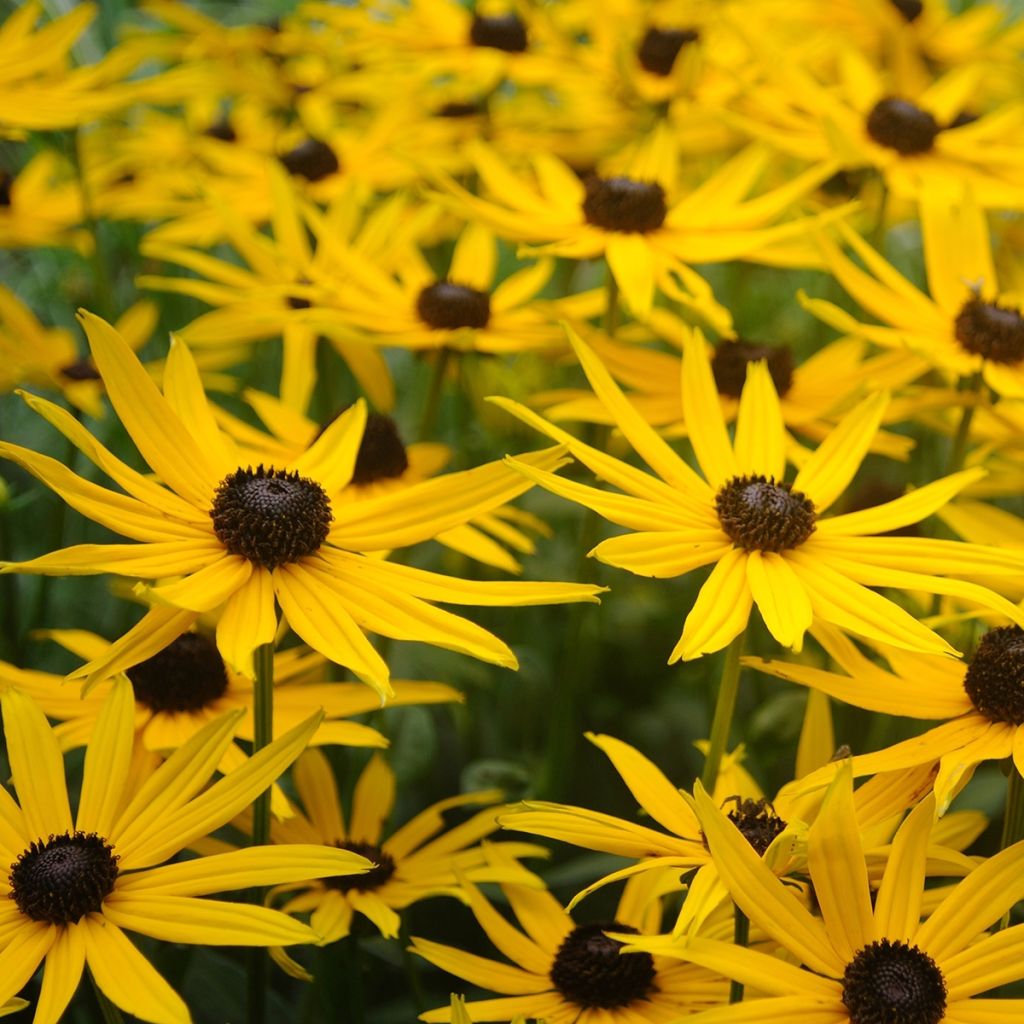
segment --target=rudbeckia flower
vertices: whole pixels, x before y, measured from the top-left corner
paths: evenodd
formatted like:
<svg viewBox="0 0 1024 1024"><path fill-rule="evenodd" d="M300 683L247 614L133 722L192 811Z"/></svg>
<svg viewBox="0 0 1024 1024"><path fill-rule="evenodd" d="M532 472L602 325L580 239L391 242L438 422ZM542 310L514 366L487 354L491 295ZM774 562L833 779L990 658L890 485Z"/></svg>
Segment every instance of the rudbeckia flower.
<svg viewBox="0 0 1024 1024"><path fill-rule="evenodd" d="M500 790L486 790L462 794L433 804L385 836L385 825L395 803L396 783L393 771L382 757L374 753L357 780L348 814L344 811L330 764L319 750L307 750L297 762L292 777L302 806L286 819L271 823L271 837L276 844L313 843L349 850L372 861L376 867L364 874L327 878L300 885L286 885L273 894L286 914L310 914L310 924L325 945L349 935L355 914L368 918L386 939L398 937L399 911L421 900L442 894L464 899L460 878L479 881L516 883L538 888L540 881L514 858L546 854L542 848L521 842L499 843L505 859L493 864L479 842L498 828L497 818L501 808L492 806L503 798ZM466 820L445 830L444 812L474 806L485 806Z"/></svg>
<svg viewBox="0 0 1024 1024"><path fill-rule="evenodd" d="M697 794L697 808L712 855L739 909L789 955L784 959L712 939L692 938L679 944L663 938L631 940L628 949L676 957L726 975L758 990L760 997L694 1015L691 1024L728 1024L741 1021L864 1024L901 1020L924 1024L964 1022L1000 1024L1024 1013L1024 1000L974 998L1024 976L1018 951L1024 939L1024 925L985 936L986 929L1024 896L1024 843L1018 843L985 861L948 893L925 921L921 922L929 832L935 812L934 798L928 795L899 828L877 897L872 901L860 838L854 824L849 770L838 775L808 836L808 866L822 917L815 917L758 859L741 835L702 791Z"/></svg>
<svg viewBox="0 0 1024 1024"><path fill-rule="evenodd" d="M474 1021L510 1022L519 1015L553 1024L667 1024L699 1009L723 1001L727 990L726 984L701 967L643 953L636 957L619 955L624 943L607 935L641 935L654 933L661 925L661 895L675 887L671 871L632 879L625 888L612 920L578 925L549 892L507 883L501 889L521 925L521 930L508 922L470 881L464 883L469 905L492 944L514 964L481 957L450 946L414 936L411 950L436 966L479 987L500 994L498 998L468 1002L465 1007ZM450 1022L457 1019L447 1007L419 1015L424 1022Z"/></svg>
<svg viewBox="0 0 1024 1024"><path fill-rule="evenodd" d="M842 671L832 671L771 659L748 658L745 663L767 673L820 691L846 703L878 713L942 723L917 736L876 752L858 755L851 759L855 775L907 770L917 766L940 762L933 788L942 813L982 761L1013 758L1019 772L1024 772L1024 673L1024 632L1017 624L988 630L967 662L920 653L913 653L880 647L890 666L886 668L867 658L837 630L816 630L816 636ZM805 792L821 787L835 769L828 765L797 783L797 787Z"/></svg>
<svg viewBox="0 0 1024 1024"><path fill-rule="evenodd" d="M462 214L493 227L505 238L535 244L534 253L580 259L604 258L632 312L641 319L650 312L656 288L679 290L670 276L680 264L713 263L736 259L787 266L815 264L817 258L802 241L812 220L803 217L778 223L793 206L832 172L827 168L812 169L767 192L749 197L755 183L768 163L768 151L758 146L748 147L686 194L680 186L676 148L668 128L660 127L619 172L580 179L569 166L548 153L533 153L527 173L517 173L492 149L479 142L471 153L488 199L477 197L450 180L444 183L453 203Z"/></svg>
<svg viewBox="0 0 1024 1024"><path fill-rule="evenodd" d="M928 294L919 289L850 229L839 227L842 236L865 266L859 267L828 239L820 240L826 261L836 279L881 325L864 324L831 303L815 299L804 300L807 309L842 332L859 336L883 347L903 351L906 360L924 369L933 367L962 378L978 374L998 395L1024 399L1024 294L1002 289L993 262L989 232L985 216L969 193L956 200L939 191L928 189L921 196L921 221Z"/></svg>
<svg viewBox="0 0 1024 1024"><path fill-rule="evenodd" d="M492 401L552 437L562 441L583 464L625 493L609 493L524 466L521 471L546 488L636 532L601 542L590 555L639 575L670 579L711 563L715 565L688 616L669 662L691 659L723 648L744 631L755 602L771 634L784 646L798 650L815 618L904 649L953 654L949 644L895 603L868 589L875 585L962 596L1024 624L1022 611L984 586L931 574L1013 575L1024 570L1024 560L1004 550L923 538L873 536L920 520L942 506L983 471L962 471L879 506L837 516L822 516L853 480L883 417L888 396L874 393L849 412L803 464L792 483L786 481L785 431L777 394L765 363L751 364L740 400L734 441L729 438L704 341L697 331L686 339L682 373L683 414L703 478L678 456L631 405L593 352L575 336L571 338L590 383L625 437L656 475L642 472L579 441L523 407L499 398Z"/></svg>
<svg viewBox="0 0 1024 1024"><path fill-rule="evenodd" d="M82 313L94 357L115 411L161 483L143 476L122 463L62 409L27 395L29 404L63 432L128 493L112 492L78 477L53 460L5 442L1 450L61 494L74 508L138 543L76 546L21 563L0 563L0 570L66 575L110 572L151 581L177 575L182 579L153 587L152 596L166 607L156 608L109 652L104 667L111 673L154 654L190 626L200 614L223 606L217 626L217 645L229 665L250 675L254 648L273 641L278 629L275 599L292 630L324 656L348 667L385 697L390 695L388 667L362 630L435 644L510 667L517 663L509 647L480 627L428 602L518 604L596 600L597 587L554 583L464 581L368 557L364 554L425 540L523 491L500 463L474 470L453 493L443 480L421 483L415 502L407 492L335 507L331 500L350 480L365 420L362 402L340 416L307 451L283 466L242 466L230 440L217 426L187 347L172 344L161 394L122 339L101 318ZM562 453L552 450L525 459L555 469Z"/></svg>
<svg viewBox="0 0 1024 1024"><path fill-rule="evenodd" d="M82 227L84 216L81 191L69 168L54 151L44 150L33 157L17 175L12 176L5 171L0 171L0 246L6 249L45 247L70 247L86 253L92 248L92 236Z"/></svg>
<svg viewBox="0 0 1024 1024"><path fill-rule="evenodd" d="M0 693L8 755L20 806L5 789L0 789L0 850L11 869L0 885L8 901L0 931L0 1004L21 989L45 960L42 986L34 1020L38 1024L58 1024L87 966L98 987L115 1005L154 1024L188 1024L191 1018L182 1000L127 937L126 930L173 943L267 946L317 941L317 933L287 916L263 907L197 898L213 893L369 869L367 861L353 852L315 846L259 847L171 864L164 863L191 843L224 824L263 791L300 752L317 726L315 716L260 752L244 766L203 791L213 765L229 743L238 715L227 715L208 725L133 792L129 775L133 738L131 686L123 679L111 688L88 748L77 815L72 817L59 745L42 712L30 698L7 686Z"/></svg>

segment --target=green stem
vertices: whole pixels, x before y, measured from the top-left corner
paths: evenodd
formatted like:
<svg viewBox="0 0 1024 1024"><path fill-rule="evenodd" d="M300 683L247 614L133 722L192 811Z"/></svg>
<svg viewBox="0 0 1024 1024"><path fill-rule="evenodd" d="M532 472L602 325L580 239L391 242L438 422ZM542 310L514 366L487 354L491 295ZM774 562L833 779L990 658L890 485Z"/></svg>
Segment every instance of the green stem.
<svg viewBox="0 0 1024 1024"><path fill-rule="evenodd" d="M453 352L447 347L442 347L437 353L420 423L418 436L421 441L431 440L436 429L441 396L443 392L446 371Z"/></svg>
<svg viewBox="0 0 1024 1024"><path fill-rule="evenodd" d="M365 1024L366 1018L365 996L363 988L362 969L362 952L358 938L350 933L342 942L349 1010L346 1024Z"/></svg>
<svg viewBox="0 0 1024 1024"><path fill-rule="evenodd" d="M889 192L884 180L880 184L881 192L877 214L877 219L870 236L872 245L878 252L884 254L886 234L886 222L889 198Z"/></svg>
<svg viewBox="0 0 1024 1024"><path fill-rule="evenodd" d="M619 287L610 267L606 266L605 292L606 298L604 321L604 332L610 338L614 337L618 325L619 307Z"/></svg>
<svg viewBox="0 0 1024 1024"><path fill-rule="evenodd" d="M731 642L726 651L721 680L709 738L709 745L701 781L705 790L712 796L716 784L722 759L726 750L736 703L741 668L740 662L746 631L744 630Z"/></svg>
<svg viewBox="0 0 1024 1024"><path fill-rule="evenodd" d="M967 386L962 389L970 400L963 408L957 430L954 438L946 471L947 475L957 472L963 468L966 456L972 422L977 408L977 402L983 380L982 372L978 371L965 381Z"/></svg>
<svg viewBox="0 0 1024 1024"><path fill-rule="evenodd" d="M417 1014L423 1013L427 1005L421 977L419 971L419 962L417 957L413 955L410 949L410 936L407 915L403 913L399 934L399 943L402 951L403 965L411 994L413 999Z"/></svg>
<svg viewBox="0 0 1024 1024"><path fill-rule="evenodd" d="M746 947L749 940L750 921L739 907L734 906L734 945L738 947ZM730 984L729 1004L742 1002L744 995L744 984L733 979Z"/></svg>
<svg viewBox="0 0 1024 1024"><path fill-rule="evenodd" d="M1011 761L1008 775L1003 824L1000 845L1000 850L1005 849L1024 839L1024 780L1013 762ZM1009 925L1010 912L1008 911L999 922L998 931Z"/></svg>
<svg viewBox="0 0 1024 1024"><path fill-rule="evenodd" d="M91 972L88 972L91 984L103 1018L104 1024L124 1024L124 1019L118 1007L113 1004L103 991L102 992Z"/></svg>
<svg viewBox="0 0 1024 1024"><path fill-rule="evenodd" d="M101 246L99 223L95 210L92 193L88 182L82 158L82 137L80 129L76 128L72 130L71 155L82 199L83 219L92 237L93 242L91 260L94 282L94 307L100 315L109 320L114 315L112 286L107 267L107 261Z"/></svg>

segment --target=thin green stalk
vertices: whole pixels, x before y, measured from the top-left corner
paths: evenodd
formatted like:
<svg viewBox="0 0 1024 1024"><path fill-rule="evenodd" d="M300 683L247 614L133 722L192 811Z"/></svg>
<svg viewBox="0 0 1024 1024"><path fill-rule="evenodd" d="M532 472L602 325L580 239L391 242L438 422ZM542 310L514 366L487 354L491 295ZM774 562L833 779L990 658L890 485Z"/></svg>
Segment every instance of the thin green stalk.
<svg viewBox="0 0 1024 1024"><path fill-rule="evenodd" d="M747 947L749 940L750 921L739 907L734 906L734 945L738 947ZM744 997L744 984L733 979L730 984L729 1004L742 1002Z"/></svg>
<svg viewBox="0 0 1024 1024"><path fill-rule="evenodd" d="M108 270L106 257L101 244L100 232L91 190L86 175L82 158L82 135L80 129L76 128L71 131L71 155L82 199L83 220L91 235L93 240L91 260L94 283L94 309L105 318L110 319L114 316L113 290Z"/></svg>
<svg viewBox="0 0 1024 1024"><path fill-rule="evenodd" d="M736 703L741 669L740 662L746 631L745 629L730 644L726 650L725 659L709 739L709 745L701 781L705 790L712 795L717 780L722 759L726 750Z"/></svg>
<svg viewBox="0 0 1024 1024"><path fill-rule="evenodd" d="M889 191L884 181L880 182L881 193L878 208L876 222L870 234L872 246L879 252L884 253L887 228L886 222L888 210L889 196Z"/></svg>
<svg viewBox="0 0 1024 1024"><path fill-rule="evenodd" d="M962 469L965 461L970 434L970 430L977 407L977 403L983 381L983 374L979 371L966 380L966 386L962 390L970 400L963 408L957 430L954 438L946 471L947 475L957 472Z"/></svg>
<svg viewBox="0 0 1024 1024"><path fill-rule="evenodd" d="M1024 839L1024 779L1011 760L1009 768L1000 849L1005 849ZM1008 911L999 922L998 929L1003 929L1009 924L1010 912Z"/></svg>
<svg viewBox="0 0 1024 1024"><path fill-rule="evenodd" d="M436 429L441 397L444 389L445 374L453 352L447 347L442 347L437 353L420 422L418 436L421 441L431 440Z"/></svg>
<svg viewBox="0 0 1024 1024"><path fill-rule="evenodd" d="M417 957L413 955L410 949L410 937L407 914L402 914L399 935L399 944L402 951L403 965L409 989L413 999L417 1014L423 1013L427 1007L427 1003L419 970L419 962Z"/></svg>
<svg viewBox="0 0 1024 1024"><path fill-rule="evenodd" d="M610 338L614 337L617 329L619 316L619 287L610 267L606 266L605 292L606 298L604 320L604 332Z"/></svg>
<svg viewBox="0 0 1024 1024"><path fill-rule="evenodd" d="M366 1009L362 975L362 952L359 939L351 934L341 941L345 974L345 980L348 996L348 1016L345 1024L366 1024Z"/></svg>
<svg viewBox="0 0 1024 1024"><path fill-rule="evenodd" d="M124 1019L119 1008L115 1006L100 988L96 982L90 970L88 975L105 1024L124 1024Z"/></svg>

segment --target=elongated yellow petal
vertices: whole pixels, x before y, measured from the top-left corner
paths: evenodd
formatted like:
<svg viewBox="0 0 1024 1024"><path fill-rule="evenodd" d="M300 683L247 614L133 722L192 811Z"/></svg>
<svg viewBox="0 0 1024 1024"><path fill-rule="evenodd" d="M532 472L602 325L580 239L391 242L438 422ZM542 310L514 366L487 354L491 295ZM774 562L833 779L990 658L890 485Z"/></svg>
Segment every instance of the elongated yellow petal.
<svg viewBox="0 0 1024 1024"><path fill-rule="evenodd" d="M703 531L710 539L699 540L700 533L693 532L667 531L639 532L609 539L598 544L589 554L601 561L641 576L656 578L673 578L721 559L732 549L732 542L719 531Z"/></svg>
<svg viewBox="0 0 1024 1024"><path fill-rule="evenodd" d="M225 602L246 585L253 571L254 564L238 555L230 554L221 548L216 559L211 559L208 564L179 581L152 588L152 595L162 601L195 612L211 611Z"/></svg>
<svg viewBox="0 0 1024 1024"><path fill-rule="evenodd" d="M6 687L0 693L4 730L13 780L18 793L26 829L31 840L44 841L51 835L71 832L73 827L65 778L63 760L57 740L42 711L32 699L16 690Z"/></svg>
<svg viewBox="0 0 1024 1024"><path fill-rule="evenodd" d="M1001 985L1019 980L1024 949L1024 926L1017 925L987 937L945 961L942 968L948 989L949 1002L969 999L973 996L986 991L993 991Z"/></svg>
<svg viewBox="0 0 1024 1024"><path fill-rule="evenodd" d="M58 930L55 926L23 918L13 936L0 953L0 963L4 969L0 973L0 1006L24 987L47 955L57 939Z"/></svg>
<svg viewBox="0 0 1024 1024"><path fill-rule="evenodd" d="M750 551L746 564L747 580L753 598L769 630L779 643L796 651L801 651L805 632L811 625L813 614L811 602L799 578L788 564L784 556L774 552Z"/></svg>
<svg viewBox="0 0 1024 1024"><path fill-rule="evenodd" d="M292 775L297 792L308 817L325 843L341 843L347 839L347 833L341 813L340 799L334 774L325 756L318 749L312 748L303 753L295 763Z"/></svg>
<svg viewBox="0 0 1024 1024"><path fill-rule="evenodd" d="M84 832L94 832L107 838L111 835L115 819L120 809L131 762L135 719L135 704L132 686L126 678L120 677L114 681L96 720L86 754L82 787L76 823L77 829Z"/></svg>
<svg viewBox="0 0 1024 1024"><path fill-rule="evenodd" d="M506 994L530 994L547 990L551 986L547 977L532 973L431 941L414 937L412 941L412 951L445 971L488 990Z"/></svg>
<svg viewBox="0 0 1024 1024"><path fill-rule="evenodd" d="M722 413L721 402L712 374L705 341L699 331L684 334L684 357L682 363L682 399L683 411L691 443L706 479L716 491L729 479L739 474Z"/></svg>
<svg viewBox="0 0 1024 1024"><path fill-rule="evenodd" d="M485 292L489 291L494 280L497 264L497 247L493 232L488 228L478 222L470 222L459 237L456 243L449 268L448 279L454 283Z"/></svg>
<svg viewBox="0 0 1024 1024"><path fill-rule="evenodd" d="M786 462L785 452L786 434L779 399L765 361L758 361L748 366L746 381L742 391L738 413L735 440L735 455L737 468L740 474L750 475L763 474L780 482L785 474Z"/></svg>
<svg viewBox="0 0 1024 1024"><path fill-rule="evenodd" d="M648 316L652 308L655 291L655 267L654 254L649 242L642 234L610 234L606 246L605 255L609 268L629 308L635 317L642 320Z"/></svg>
<svg viewBox="0 0 1024 1024"><path fill-rule="evenodd" d="M336 494L350 481L364 431L367 411L365 401L360 399L338 416L315 442L288 467L318 482L329 496Z"/></svg>
<svg viewBox="0 0 1024 1024"><path fill-rule="evenodd" d="M155 1024L190 1024L191 1020L187 1006L112 920L97 915L84 918L81 924L89 969L99 988L116 1006Z"/></svg>
<svg viewBox="0 0 1024 1024"><path fill-rule="evenodd" d="M226 662L237 671L251 678L253 674L253 652L256 647L273 641L277 627L273 583L270 571L260 566L254 566L250 578L231 595L219 618L216 631L218 650Z"/></svg>
<svg viewBox="0 0 1024 1024"><path fill-rule="evenodd" d="M746 627L753 600L746 573L747 552L733 548L722 557L701 589L695 603L685 621L681 638L668 661L687 660L722 649Z"/></svg>
<svg viewBox="0 0 1024 1024"><path fill-rule="evenodd" d="M58 1024L67 1006L78 987L84 967L86 949L81 927L76 923L71 923L58 930L56 938L47 954L43 978L33 1024Z"/></svg>
<svg viewBox="0 0 1024 1024"><path fill-rule="evenodd" d="M0 573L16 571L52 575L89 575L109 572L117 575L150 579L196 572L214 562L223 555L223 547L212 537L207 540L180 540L134 544L82 544L59 550L32 560L18 563L0 562Z"/></svg>
<svg viewBox="0 0 1024 1024"><path fill-rule="evenodd" d="M353 795L352 808L349 820L349 833L354 841L375 844L379 843L383 826L393 807L395 796L395 777L387 762L380 756L374 753L358 779Z"/></svg>
<svg viewBox="0 0 1024 1024"><path fill-rule="evenodd" d="M509 923L471 883L466 883L464 887L469 904L480 925L496 948L512 961L531 973L542 975L550 970L552 962L551 955Z"/></svg>
<svg viewBox="0 0 1024 1024"><path fill-rule="evenodd" d="M896 834L875 903L875 938L911 943L920 923L928 851L936 808L934 796L929 795L911 813Z"/></svg>

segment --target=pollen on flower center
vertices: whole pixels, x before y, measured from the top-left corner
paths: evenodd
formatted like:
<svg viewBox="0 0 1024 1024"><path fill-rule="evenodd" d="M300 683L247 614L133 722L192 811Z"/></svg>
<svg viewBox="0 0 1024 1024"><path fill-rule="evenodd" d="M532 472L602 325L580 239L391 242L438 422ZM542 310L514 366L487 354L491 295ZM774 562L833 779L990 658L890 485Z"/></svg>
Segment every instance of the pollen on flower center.
<svg viewBox="0 0 1024 1024"><path fill-rule="evenodd" d="M329 145L319 140L311 138L299 144L294 148L280 157L280 161L290 174L315 182L339 171L340 165L336 155Z"/></svg>
<svg viewBox="0 0 1024 1024"><path fill-rule="evenodd" d="M847 1009L851 1024L938 1024L943 1018L946 1005L947 988L943 974L932 958L916 946L899 941L883 939L861 948L847 966L843 978L842 1000Z"/></svg>
<svg viewBox="0 0 1024 1024"><path fill-rule="evenodd" d="M776 346L760 344L737 338L731 341L724 341L717 345L711 363L712 372L719 394L740 398L745 383L747 367L750 363L765 360L778 396L783 397L791 388L794 365L791 349L785 345Z"/></svg>
<svg viewBox="0 0 1024 1024"><path fill-rule="evenodd" d="M1001 722L1024 726L1024 631L1018 625L991 629L982 638L968 666L964 680L964 689L977 711L993 722Z"/></svg>
<svg viewBox="0 0 1024 1024"><path fill-rule="evenodd" d="M473 288L442 279L422 289L417 300L417 313L426 324L435 330L467 328L485 328L489 322L491 313L489 294Z"/></svg>
<svg viewBox="0 0 1024 1024"><path fill-rule="evenodd" d="M726 814L751 846L762 857L775 839L786 829L786 822L776 815L770 803L763 799L742 799L737 796L731 799L735 806Z"/></svg>
<svg viewBox="0 0 1024 1024"><path fill-rule="evenodd" d="M470 30L470 39L474 46L497 49L512 53L525 52L528 47L527 29L515 12L501 15L489 16L475 15Z"/></svg>
<svg viewBox="0 0 1024 1024"><path fill-rule="evenodd" d="M21 912L33 920L58 925L74 924L84 915L101 910L103 901L112 891L118 874L117 863L119 859L105 839L95 833L76 832L49 836L48 840L32 842L11 867L9 878L11 889L10 895Z"/></svg>
<svg viewBox="0 0 1024 1024"><path fill-rule="evenodd" d="M217 701L227 691L228 679L224 662L214 642L201 633L184 633L155 655L125 671L133 685L135 699L156 713L197 711Z"/></svg>
<svg viewBox="0 0 1024 1024"><path fill-rule="evenodd" d="M759 474L747 476L734 477L725 483L716 496L715 505L722 528L736 546L748 551L753 550L779 552L796 547L805 542L815 530L816 514L813 502L801 492L792 490L790 485Z"/></svg>
<svg viewBox="0 0 1024 1024"><path fill-rule="evenodd" d="M915 21L923 12L923 4L922 0L890 0L893 6L902 16L906 22L911 23Z"/></svg>
<svg viewBox="0 0 1024 1024"><path fill-rule="evenodd" d="M1024 320L1019 309L985 302L976 297L966 302L957 316L954 325L955 338L965 350L997 363L1014 364L1024 360Z"/></svg>
<svg viewBox="0 0 1024 1024"><path fill-rule="evenodd" d="M664 77L670 74L679 53L684 46L698 41L701 35L696 28L660 29L652 26L648 28L638 49L637 54L638 61L644 69L653 74Z"/></svg>
<svg viewBox="0 0 1024 1024"><path fill-rule="evenodd" d="M394 859L377 845L356 841L334 843L335 848L343 849L364 857L374 863L375 867L365 873L333 876L323 879L324 883L331 888L344 893L353 890L364 892L376 889L384 885L392 876L396 868Z"/></svg>
<svg viewBox="0 0 1024 1024"><path fill-rule="evenodd" d="M643 998L654 988L655 970L653 959L647 952L620 954L622 943L602 933L609 931L637 935L635 928L613 921L576 927L564 940L558 950L550 971L551 981L564 998L585 1008L615 1009Z"/></svg>
<svg viewBox="0 0 1024 1024"><path fill-rule="evenodd" d="M585 196L582 207L586 221L592 225L608 230L629 233L646 233L654 231L661 227L667 214L667 206L664 190L658 182L636 180L625 176L606 178L591 176L585 180Z"/></svg>
<svg viewBox="0 0 1024 1024"><path fill-rule="evenodd" d="M930 151L941 128L933 116L907 100L888 96L877 102L867 116L866 129L870 137L878 144L894 150L904 156L919 155Z"/></svg>
<svg viewBox="0 0 1024 1024"><path fill-rule="evenodd" d="M327 536L333 516L328 496L319 483L293 472L260 466L256 469L238 469L218 484L210 514L215 534L230 552L270 569L292 562L316 552Z"/></svg>
<svg viewBox="0 0 1024 1024"><path fill-rule="evenodd" d="M380 413L373 412L368 415L363 435L357 455L351 482L358 485L367 485L383 479L394 479L402 476L409 466L408 455L395 422L391 417Z"/></svg>

